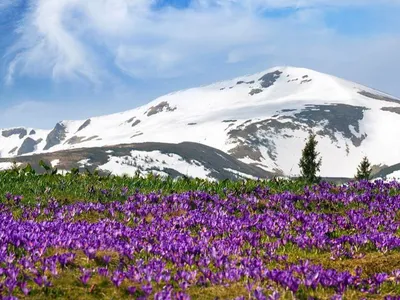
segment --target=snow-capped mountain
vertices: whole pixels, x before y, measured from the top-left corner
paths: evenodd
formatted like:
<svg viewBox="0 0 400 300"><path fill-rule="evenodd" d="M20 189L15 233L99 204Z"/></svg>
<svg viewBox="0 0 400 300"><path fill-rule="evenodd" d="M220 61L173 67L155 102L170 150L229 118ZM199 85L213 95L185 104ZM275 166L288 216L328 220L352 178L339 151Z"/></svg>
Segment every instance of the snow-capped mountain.
<svg viewBox="0 0 400 300"><path fill-rule="evenodd" d="M289 67L276 67L263 72L205 86L172 93L158 98L146 105L125 112L76 121L64 121L57 123L52 130L41 130L30 128L16 128L0 130L0 157L4 158L73 149L148 142L171 143L192 142L206 145L218 149L244 163L252 165L277 174L294 175L299 173L298 162L306 139L310 130L315 132L319 141L318 149L322 156L321 175L329 177L350 177L354 175L357 166L363 156L367 155L372 163L377 166L392 165L400 162L400 142L397 138L400 134L400 99L358 84L308 69ZM117 169L115 164L107 163L102 167L112 171ZM109 161L115 160L110 152Z"/></svg>

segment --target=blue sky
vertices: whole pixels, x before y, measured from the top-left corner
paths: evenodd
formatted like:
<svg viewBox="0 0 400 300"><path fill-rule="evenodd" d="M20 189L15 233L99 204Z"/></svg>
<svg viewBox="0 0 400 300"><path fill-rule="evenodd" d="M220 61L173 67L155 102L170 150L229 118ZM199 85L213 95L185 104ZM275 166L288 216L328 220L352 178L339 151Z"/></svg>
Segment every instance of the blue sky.
<svg viewBox="0 0 400 300"><path fill-rule="evenodd" d="M278 65L290 65L315 69L367 85L400 97L400 0L394 0L195 0L0 0L0 127L24 126L50 128L61 119L83 119L91 116L111 113L136 107L166 93L260 71Z"/></svg>

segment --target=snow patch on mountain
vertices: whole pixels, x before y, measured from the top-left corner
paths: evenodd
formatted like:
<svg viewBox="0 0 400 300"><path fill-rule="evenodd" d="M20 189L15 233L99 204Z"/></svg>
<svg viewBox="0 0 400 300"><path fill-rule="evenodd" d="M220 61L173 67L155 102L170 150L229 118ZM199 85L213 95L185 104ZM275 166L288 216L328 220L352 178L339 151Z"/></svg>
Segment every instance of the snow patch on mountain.
<svg viewBox="0 0 400 300"><path fill-rule="evenodd" d="M53 167L53 168L57 166L60 162L60 160L58 159L54 159L56 160L52 160L51 163L51 167Z"/></svg>
<svg viewBox="0 0 400 300"><path fill-rule="evenodd" d="M14 164L10 162L0 162L0 170L7 170L12 168ZM17 163L16 166L20 166L21 164L22 163Z"/></svg>
<svg viewBox="0 0 400 300"><path fill-rule="evenodd" d="M386 181L400 180L400 170L396 170L398 171L395 171L390 174L386 175Z"/></svg>
<svg viewBox="0 0 400 300"><path fill-rule="evenodd" d="M154 173L164 176L169 175L162 171L167 168L172 169L184 175L201 178L209 178L210 171L205 168L198 162L194 160L187 161L178 155L169 153L165 154L158 151L145 152L139 151L131 151L129 156L116 157L110 155L108 162L98 167L101 170L107 170L111 172L115 175L121 175L126 174L132 176L138 171L142 174Z"/></svg>
<svg viewBox="0 0 400 300"><path fill-rule="evenodd" d="M90 159L84 159L80 160L76 163L80 164L78 165L83 168L85 166L91 166L92 164L91 162L90 164Z"/></svg>
<svg viewBox="0 0 400 300"><path fill-rule="evenodd" d="M254 176L246 174L247 173L239 172L239 171L228 168L224 168L225 170L230 172L238 176L238 178L244 178L257 180L258 178Z"/></svg>

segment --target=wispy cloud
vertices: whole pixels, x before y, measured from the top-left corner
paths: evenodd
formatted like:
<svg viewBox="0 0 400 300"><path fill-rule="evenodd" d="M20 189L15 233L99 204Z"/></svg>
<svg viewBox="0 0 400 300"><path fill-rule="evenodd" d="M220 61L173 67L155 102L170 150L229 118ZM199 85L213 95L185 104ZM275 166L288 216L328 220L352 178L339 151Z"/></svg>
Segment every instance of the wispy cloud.
<svg viewBox="0 0 400 300"><path fill-rule="evenodd" d="M128 76L134 78L166 78L177 77L204 70L211 65L234 64L247 61L268 60L267 66L273 63L302 65L335 71L335 66L341 66L338 62L348 63L350 57L363 67L361 59L383 64L400 64L390 60L387 55L400 50L398 33L390 36L377 35L351 39L336 32L324 22L324 14L333 7L351 7L376 5L376 1L366 0L193 0L186 9L178 9L168 5L154 8L160 2L155 0L99 0L95 1L79 0L31 0L18 29L19 38L7 53L8 69L5 79L9 84L18 76L37 76L50 77L55 80L72 80L83 79L97 85L120 76ZM266 17L266 13L289 8L289 13L279 17ZM400 0L383 0L378 4L399 8Z"/></svg>

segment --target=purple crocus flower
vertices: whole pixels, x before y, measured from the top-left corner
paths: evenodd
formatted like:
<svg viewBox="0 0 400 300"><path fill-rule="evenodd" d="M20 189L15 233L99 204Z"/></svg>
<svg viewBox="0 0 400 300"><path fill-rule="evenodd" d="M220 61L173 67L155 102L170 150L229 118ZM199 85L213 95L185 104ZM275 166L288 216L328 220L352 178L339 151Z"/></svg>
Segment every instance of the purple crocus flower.
<svg viewBox="0 0 400 300"><path fill-rule="evenodd" d="M122 187L121 190L121 195L124 196L126 195L128 191L128 187Z"/></svg>
<svg viewBox="0 0 400 300"><path fill-rule="evenodd" d="M87 285L88 282L92 275L92 272L90 270L83 268L81 268L81 272L82 274L79 278L81 282L85 285Z"/></svg>
<svg viewBox="0 0 400 300"><path fill-rule="evenodd" d="M129 286L127 289L128 293L132 295L137 291L137 288L133 286Z"/></svg>
<svg viewBox="0 0 400 300"><path fill-rule="evenodd" d="M176 293L175 296L176 300L190 300L190 296L185 293L181 291L180 291Z"/></svg>
<svg viewBox="0 0 400 300"><path fill-rule="evenodd" d="M15 204L19 204L23 198L23 196L19 195L15 195L13 198Z"/></svg>
<svg viewBox="0 0 400 300"><path fill-rule="evenodd" d="M109 255L104 255L103 258L103 260L107 266L110 262L111 258Z"/></svg>
<svg viewBox="0 0 400 300"><path fill-rule="evenodd" d="M141 290L142 288L142 290L146 295L150 295L152 291L153 288L152 288L151 284L145 284L147 285L142 285Z"/></svg>
<svg viewBox="0 0 400 300"><path fill-rule="evenodd" d="M113 274L111 278L111 280L116 287L119 287L122 283L125 278L125 274L122 272L118 270L116 270Z"/></svg>
<svg viewBox="0 0 400 300"><path fill-rule="evenodd" d="M263 292L263 289L259 287L257 287L254 292L253 294L255 299L258 300L265 300L267 299Z"/></svg>
<svg viewBox="0 0 400 300"><path fill-rule="evenodd" d="M12 199L11 198L14 196L10 193L8 191L5 195L5 197L8 201Z"/></svg>
<svg viewBox="0 0 400 300"><path fill-rule="evenodd" d="M273 291L271 295L268 295L268 298L266 299L271 300L278 300L280 299L280 295L277 291Z"/></svg>
<svg viewBox="0 0 400 300"><path fill-rule="evenodd" d="M6 300L19 300L19 298L16 298L18 297L11 295L7 295L9 296L5 296L1 299Z"/></svg>
<svg viewBox="0 0 400 300"><path fill-rule="evenodd" d="M42 275L39 275L37 276L33 279L36 284L40 287L42 287L42 286L47 284L48 282L47 277Z"/></svg>
<svg viewBox="0 0 400 300"><path fill-rule="evenodd" d="M25 296L27 296L29 294L30 290L27 286L27 284L24 280L23 282L19 282L19 287Z"/></svg>
<svg viewBox="0 0 400 300"><path fill-rule="evenodd" d="M98 273L100 276L107 277L109 272L107 268L99 267L98 269Z"/></svg>

